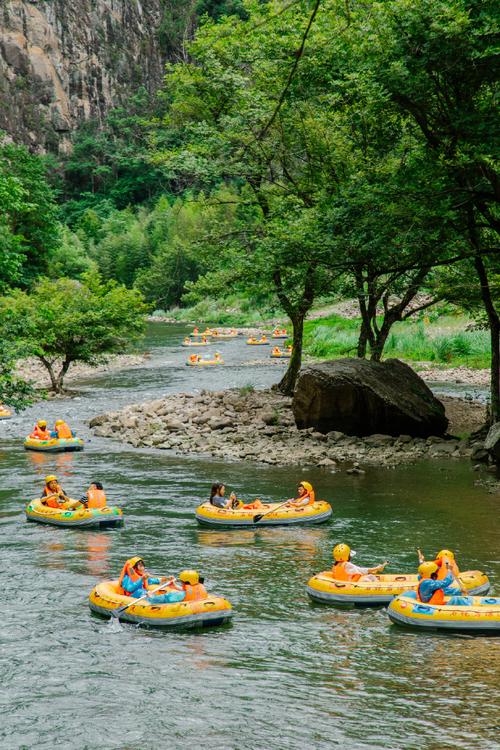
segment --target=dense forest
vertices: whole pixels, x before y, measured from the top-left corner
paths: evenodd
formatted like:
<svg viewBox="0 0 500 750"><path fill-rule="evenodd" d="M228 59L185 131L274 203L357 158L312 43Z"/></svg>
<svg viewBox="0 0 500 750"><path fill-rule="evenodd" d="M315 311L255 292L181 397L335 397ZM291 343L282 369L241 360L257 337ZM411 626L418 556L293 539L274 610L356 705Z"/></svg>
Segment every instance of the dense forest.
<svg viewBox="0 0 500 750"><path fill-rule="evenodd" d="M137 313L144 314L143 298L151 310L241 300L248 308L283 312L293 326L293 356L280 388L291 393L301 363L305 320L319 299L353 298L360 309L354 339L345 353L380 360L390 343L394 326L410 318L417 320L438 303L452 304L468 313L477 331L487 331L491 356L491 419L500 421L500 288L498 144L497 65L493 32L497 10L492 0L388 0L384 3L325 0L231 0L166 3L159 35L170 56L162 87L153 95L141 88L131 96L127 106L113 109L104 124L88 121L74 134L72 153L39 156L5 139L0 144L1 253L0 266L4 342L19 323L20 294L25 299L61 279L76 280L89 289L98 278L101 298L119 285L129 291ZM12 363L21 351L2 344L2 376L12 392L20 387L12 378Z"/></svg>

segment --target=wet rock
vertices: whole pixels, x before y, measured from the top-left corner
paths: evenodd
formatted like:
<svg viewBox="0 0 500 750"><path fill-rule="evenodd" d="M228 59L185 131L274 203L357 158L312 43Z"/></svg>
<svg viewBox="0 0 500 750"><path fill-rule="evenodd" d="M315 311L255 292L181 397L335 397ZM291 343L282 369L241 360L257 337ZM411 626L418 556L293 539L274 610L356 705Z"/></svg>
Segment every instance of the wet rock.
<svg viewBox="0 0 500 750"><path fill-rule="evenodd" d="M183 423L179 420L173 418L169 418L163 422L163 427L167 430L171 432L179 431L183 429Z"/></svg>
<svg viewBox="0 0 500 750"><path fill-rule="evenodd" d="M489 451L485 449L483 445L477 445L472 447L471 460L481 462L487 462L489 458Z"/></svg>
<svg viewBox="0 0 500 750"><path fill-rule="evenodd" d="M383 363L351 358L326 362L303 368L299 374L293 398L293 411L297 427L303 429L311 426L323 433L339 430L351 435L363 436L380 433L396 436L403 434L425 437L429 435L444 434L448 423L443 405L437 400L423 380L408 366L398 360L388 360Z"/></svg>
<svg viewBox="0 0 500 750"><path fill-rule="evenodd" d="M500 464L500 422L499 422L491 426L486 437L484 445L484 449L488 452L492 459L498 464Z"/></svg>
<svg viewBox="0 0 500 750"><path fill-rule="evenodd" d="M99 415L93 418L89 421L89 426L92 428L98 427L102 425L108 421L109 419L109 415L103 414L105 415Z"/></svg>

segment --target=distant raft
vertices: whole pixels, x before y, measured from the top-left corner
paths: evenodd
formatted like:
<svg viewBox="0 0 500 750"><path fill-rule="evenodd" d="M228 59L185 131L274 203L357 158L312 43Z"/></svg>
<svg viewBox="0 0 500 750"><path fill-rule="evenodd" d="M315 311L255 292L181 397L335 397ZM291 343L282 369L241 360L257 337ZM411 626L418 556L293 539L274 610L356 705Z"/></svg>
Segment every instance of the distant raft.
<svg viewBox="0 0 500 750"><path fill-rule="evenodd" d="M112 611L129 604L128 608L120 613L120 619L126 621L154 627L167 628L175 627L180 628L189 628L222 625L229 621L233 615L232 607L229 601L221 597L209 594L206 598L193 601L185 601L161 604L148 603L146 599L139 601L135 605L132 597L122 595L119 591L118 580L99 582L89 595L89 608L95 613L104 617L112 617Z"/></svg>
<svg viewBox="0 0 500 750"><path fill-rule="evenodd" d="M94 508L88 509L84 508L73 510L58 509L47 506L39 499L35 499L28 504L25 511L27 520L39 523L69 528L82 527L106 528L124 525L123 513L121 509L113 506L107 506L103 508Z"/></svg>
<svg viewBox="0 0 500 750"><path fill-rule="evenodd" d="M330 504L324 501L318 501L300 508L294 507L283 507L274 512L269 512L278 507L281 503L264 504L260 507L247 509L243 508L232 509L218 508L208 501L198 506L195 512L196 519L200 524L217 527L224 526L234 528L248 527L255 528L265 526L317 524L329 520L333 513ZM261 520L254 523L253 519L257 514L261 515L269 513Z"/></svg>
<svg viewBox="0 0 500 750"><path fill-rule="evenodd" d="M271 358L291 358L292 352L292 351L291 347L286 348L288 349L283 350L278 347L274 347L271 353Z"/></svg>
<svg viewBox="0 0 500 750"><path fill-rule="evenodd" d="M343 581L335 579L330 569L317 574L310 579L306 586L306 592L314 600L322 603L333 604L343 604L371 606L381 606L388 603L396 596L416 589L419 577L415 574L381 574L377 576L378 580L374 581L361 580L357 581ZM480 595L485 594L489 591L490 583L488 577L482 571L465 571L459 574L459 579L470 595Z"/></svg>
<svg viewBox="0 0 500 750"><path fill-rule="evenodd" d="M387 612L391 621L398 625L428 630L437 630L496 634L500 633L500 598L490 597L473 597L473 603L467 606L446 604L450 597L445 597L445 603L438 605L424 604L407 594L398 596L391 601L388 607Z"/></svg>
<svg viewBox="0 0 500 750"><path fill-rule="evenodd" d="M8 419L12 417L12 412L6 407L2 405L0 405L0 420L3 419Z"/></svg>
<svg viewBox="0 0 500 750"><path fill-rule="evenodd" d="M246 344L248 345L252 345L256 346L261 345L269 345L270 343L268 339L264 336L260 339L257 339L253 337L251 337L246 340Z"/></svg>
<svg viewBox="0 0 500 750"><path fill-rule="evenodd" d="M198 341L189 339L191 338L186 337L181 345L189 347L196 346L208 346L210 342L207 339Z"/></svg>
<svg viewBox="0 0 500 750"><path fill-rule="evenodd" d="M66 439L60 438L52 438L45 440L41 440L29 437L27 437L24 443L24 449L39 452L50 452L48 453L79 451L83 450L84 446L84 441L80 438L75 437Z"/></svg>
<svg viewBox="0 0 500 750"><path fill-rule="evenodd" d="M189 358L189 359L186 363L187 366L195 367L212 366L220 365L224 364L224 360L220 357L215 357L212 359L204 359L200 357L193 357L195 356Z"/></svg>

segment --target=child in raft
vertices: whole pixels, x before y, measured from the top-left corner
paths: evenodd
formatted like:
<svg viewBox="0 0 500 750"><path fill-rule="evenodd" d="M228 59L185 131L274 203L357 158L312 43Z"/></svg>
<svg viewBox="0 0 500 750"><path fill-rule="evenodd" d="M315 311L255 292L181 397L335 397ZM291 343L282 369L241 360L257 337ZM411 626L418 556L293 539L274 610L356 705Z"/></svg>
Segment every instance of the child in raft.
<svg viewBox="0 0 500 750"><path fill-rule="evenodd" d="M372 568L358 566L352 563L351 559L355 556L356 552L350 548L347 544L341 543L334 547L333 552L334 564L332 570L332 574L336 580L349 581L374 581L378 580L377 573L382 573L388 563L388 560Z"/></svg>
<svg viewBox="0 0 500 750"><path fill-rule="evenodd" d="M173 584L174 578L167 579L166 577L159 578L151 576L146 570L144 561L140 556L135 556L126 561L121 571L118 583L120 593L127 596L137 599L146 596L149 602L156 604L170 603L184 601L186 594L182 591L170 591L163 594L148 594L148 586L158 585L165 582L166 586Z"/></svg>
<svg viewBox="0 0 500 750"><path fill-rule="evenodd" d="M456 579L458 578L460 572L456 562L454 553L450 550L446 549L441 549L436 555L434 562L437 567L437 573L436 580L444 580L450 570L453 576L453 580L451 585L444 589L444 594L447 596L454 596L460 594L460 588L457 583ZM420 548L416 548L420 566L425 562L425 558ZM448 572L447 562L449 565L449 570Z"/></svg>
<svg viewBox="0 0 500 750"><path fill-rule="evenodd" d="M45 486L42 495L41 500L43 504L54 509L69 510L73 510L81 507L79 500L71 500L66 494L59 484L56 475L49 475L45 477Z"/></svg>
<svg viewBox="0 0 500 750"><path fill-rule="evenodd" d="M441 605L452 605L469 606L473 604L473 599L466 595L460 595L460 589L453 586L456 580L447 559L444 565L447 575L443 578L438 578L439 568L435 562L431 561L421 563L418 569L419 577L419 582L416 591L409 592L404 596L414 596L418 601L426 604ZM452 591L449 601L445 602L444 597L448 595L447 591Z"/></svg>

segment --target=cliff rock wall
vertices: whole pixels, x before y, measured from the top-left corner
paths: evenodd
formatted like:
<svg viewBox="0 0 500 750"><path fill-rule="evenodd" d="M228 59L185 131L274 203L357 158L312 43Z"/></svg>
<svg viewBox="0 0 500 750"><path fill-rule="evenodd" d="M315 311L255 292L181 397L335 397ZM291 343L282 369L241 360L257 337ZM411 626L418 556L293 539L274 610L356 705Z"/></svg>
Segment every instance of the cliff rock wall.
<svg viewBox="0 0 500 750"><path fill-rule="evenodd" d="M161 0L4 0L0 0L0 130L5 130L17 142L25 142L31 149L39 151L67 151L70 147L70 133L79 123L90 118L102 119L109 108L121 103L141 85L153 91L161 81L164 62L156 34L161 20Z"/></svg>

